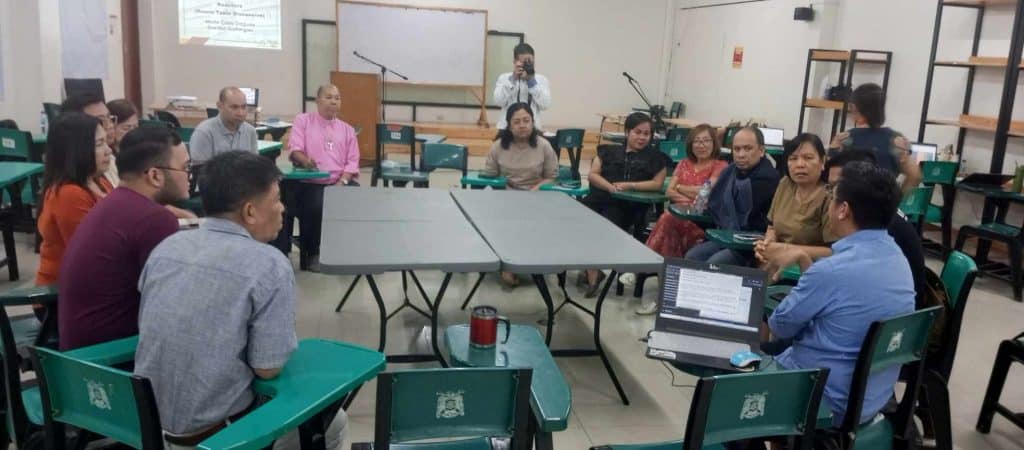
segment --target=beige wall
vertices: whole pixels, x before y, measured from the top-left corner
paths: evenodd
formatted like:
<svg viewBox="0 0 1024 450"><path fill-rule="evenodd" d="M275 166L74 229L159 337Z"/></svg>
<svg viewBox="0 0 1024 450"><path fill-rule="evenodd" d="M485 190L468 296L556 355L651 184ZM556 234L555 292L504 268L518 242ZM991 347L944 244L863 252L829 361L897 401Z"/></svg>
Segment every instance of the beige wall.
<svg viewBox="0 0 1024 450"><path fill-rule="evenodd" d="M62 90L60 27L58 0L23 1L17 0L0 0L0 42L4 51L5 98L0 103L0 118L14 118L22 129L38 133L40 113L43 102L60 103ZM120 0L107 0L108 79L103 80L105 94L108 99L124 97L121 29L120 24Z"/></svg>
<svg viewBox="0 0 1024 450"><path fill-rule="evenodd" d="M620 73L627 70L641 82L652 99L661 98L664 80L663 53L668 0L642 1L616 0L597 2L583 0L498 2L481 0L399 0L390 3L420 4L433 6L489 9L489 29L524 33L537 52L538 71L548 77L552 85L553 103L544 120L551 125L596 127L599 122L596 113L606 111L622 111L642 104ZM177 44L177 13L175 1L144 0L142 13L143 53L153 57L144 56L143 83L146 104L163 102L167 95L193 95L207 101L214 100L219 87L230 84L255 86L261 88L261 105L265 115L289 116L301 110L301 19L335 20L334 0L282 1L283 49L278 51L214 47L185 46ZM478 111L422 108L419 112L421 120L434 120L441 115L446 122L474 122ZM406 120L412 116L409 108L393 107L388 110L389 119ZM493 89L493 80L488 80L488 89Z"/></svg>

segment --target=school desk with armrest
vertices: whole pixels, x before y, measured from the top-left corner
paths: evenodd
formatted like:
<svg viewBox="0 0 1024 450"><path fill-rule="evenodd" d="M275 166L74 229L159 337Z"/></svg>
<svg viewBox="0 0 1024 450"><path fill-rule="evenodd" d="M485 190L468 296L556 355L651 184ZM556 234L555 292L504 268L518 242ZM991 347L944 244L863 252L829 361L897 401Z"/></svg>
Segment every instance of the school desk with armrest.
<svg viewBox="0 0 1024 450"><path fill-rule="evenodd" d="M512 325L507 342L500 342L504 339L499 331L499 342L493 349L479 349L469 345L469 325L455 325L447 328L445 332L445 342L453 366L470 367L500 367L533 368L533 377L531 383L530 403L532 414L530 429L538 450L553 449L551 433L566 430L572 402L571 390L553 358L541 335L535 327L527 325Z"/></svg>
<svg viewBox="0 0 1024 450"><path fill-rule="evenodd" d="M467 186L472 189L483 189L487 187L498 190L506 188L507 180L505 176L488 176L484 175L479 171L468 171L466 175L459 181L464 188Z"/></svg>
<svg viewBox="0 0 1024 450"><path fill-rule="evenodd" d="M257 149L259 154L269 158L272 160L276 161L277 157L280 156L283 146L282 142L259 140L257 143Z"/></svg>
<svg viewBox="0 0 1024 450"><path fill-rule="evenodd" d="M305 423L381 372L385 366L385 354L351 344L318 339L305 339L300 342L298 347L276 378L269 380L256 380L253 384L254 391L271 399L226 428L202 442L197 448L207 450L219 449L226 450L259 449L268 446L276 439Z"/></svg>
<svg viewBox="0 0 1024 450"><path fill-rule="evenodd" d="M763 239L763 234L754 232L742 231L736 231L720 229L708 229L704 231L707 239L725 248L740 251L753 251L755 243L758 239ZM754 239L756 235L761 237Z"/></svg>

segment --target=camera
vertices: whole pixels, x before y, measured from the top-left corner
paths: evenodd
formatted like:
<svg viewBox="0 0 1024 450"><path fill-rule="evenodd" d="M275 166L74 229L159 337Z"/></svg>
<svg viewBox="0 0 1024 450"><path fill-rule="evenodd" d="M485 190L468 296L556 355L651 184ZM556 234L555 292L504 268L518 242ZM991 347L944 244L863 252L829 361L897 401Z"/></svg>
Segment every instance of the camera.
<svg viewBox="0 0 1024 450"><path fill-rule="evenodd" d="M528 76L534 76L535 72L534 64L532 60L528 60L523 63L523 69Z"/></svg>

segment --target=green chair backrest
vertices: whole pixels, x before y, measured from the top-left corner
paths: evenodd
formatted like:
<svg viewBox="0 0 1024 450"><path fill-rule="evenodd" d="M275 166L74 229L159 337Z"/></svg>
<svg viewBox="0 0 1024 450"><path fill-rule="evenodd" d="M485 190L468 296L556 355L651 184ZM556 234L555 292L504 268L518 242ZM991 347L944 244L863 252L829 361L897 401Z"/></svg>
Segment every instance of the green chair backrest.
<svg viewBox="0 0 1024 450"><path fill-rule="evenodd" d="M184 127L178 127L177 131L183 142L188 143L194 131L194 128Z"/></svg>
<svg viewBox="0 0 1024 450"><path fill-rule="evenodd" d="M529 401L532 369L484 368L401 370L383 373L378 376L375 448L386 448L390 444L437 438L492 437L513 437L513 443L525 441L530 410Z"/></svg>
<svg viewBox="0 0 1024 450"><path fill-rule="evenodd" d="M909 216L922 216L926 213L932 197L934 186L929 184L928 186L919 186L909 195L903 198L899 208L905 214Z"/></svg>
<svg viewBox="0 0 1024 450"><path fill-rule="evenodd" d="M945 287L947 296L951 307L956 308L959 302L965 299L971 288L972 281L978 270L976 263L970 256L958 251L952 251L948 257L944 267L943 268L940 277Z"/></svg>
<svg viewBox="0 0 1024 450"><path fill-rule="evenodd" d="M62 424L71 425L118 441L134 448L145 449L159 449L163 447L162 432L153 394L149 380L118 369L98 365L75 359L53 350L33 346L30 351L39 382L44 411L46 433L61 432Z"/></svg>
<svg viewBox="0 0 1024 450"><path fill-rule="evenodd" d="M0 128L0 158L28 161L32 142L32 138L30 133L26 131L7 129Z"/></svg>
<svg viewBox="0 0 1024 450"><path fill-rule="evenodd" d="M583 147L583 142L585 131L584 129L560 129L556 131L556 142L559 148L569 148L574 149Z"/></svg>
<svg viewBox="0 0 1024 450"><path fill-rule="evenodd" d="M442 168L460 170L465 177L467 170L468 160L466 146L459 144L452 144L439 143L435 144L424 144L421 157L420 165L420 169L424 171L431 171L435 169Z"/></svg>
<svg viewBox="0 0 1024 450"><path fill-rule="evenodd" d="M673 163L677 163L686 157L686 144L682 141L677 141L667 140L659 142L659 150L671 159Z"/></svg>
<svg viewBox="0 0 1024 450"><path fill-rule="evenodd" d="M936 370L948 379L952 370L959 339L963 316L970 291L978 272L977 266L974 260L965 254L958 251L952 251L948 257L941 273L940 278L945 288L950 307L945 317L942 339L938 348L932 350L927 361L927 366Z"/></svg>
<svg viewBox="0 0 1024 450"><path fill-rule="evenodd" d="M732 141L734 136L742 127L727 127L724 134L722 146L726 148L732 148Z"/></svg>
<svg viewBox="0 0 1024 450"><path fill-rule="evenodd" d="M669 118L677 118L681 115L683 106L682 102L674 101L671 106L669 113Z"/></svg>
<svg viewBox="0 0 1024 450"><path fill-rule="evenodd" d="M683 444L685 449L700 449L710 445L731 441L770 436L804 436L803 441L809 444L813 435L820 402L827 381L828 369L809 369L788 371L767 371L717 376L699 379L690 408Z"/></svg>
<svg viewBox="0 0 1024 450"><path fill-rule="evenodd" d="M377 139L379 144L415 145L415 134L414 127L394 124L377 124Z"/></svg>
<svg viewBox="0 0 1024 450"><path fill-rule="evenodd" d="M206 108L206 110L207 118L211 118L215 117L219 115L219 109L215 108Z"/></svg>
<svg viewBox="0 0 1024 450"><path fill-rule="evenodd" d="M841 430L847 431L855 430L859 425L865 391L869 377L873 374L894 367L898 367L921 360L925 353L931 328L941 306L934 306L872 323L862 345L854 371L849 392L849 400ZM895 426L896 431L902 429Z"/></svg>
<svg viewBox="0 0 1024 450"><path fill-rule="evenodd" d="M150 126L171 128L173 127L170 123L158 120L148 119L139 119L139 127L146 127Z"/></svg>
<svg viewBox="0 0 1024 450"><path fill-rule="evenodd" d="M959 163L952 161L924 161L921 163L922 179L923 184L928 185L938 184L939 185L954 185L959 168Z"/></svg>
<svg viewBox="0 0 1024 450"><path fill-rule="evenodd" d="M667 141L679 141L685 143L690 132L691 128L681 127L672 128L667 131L666 138Z"/></svg>
<svg viewBox="0 0 1024 450"><path fill-rule="evenodd" d="M45 102L41 105L43 105L43 109L48 121L51 126L54 124L61 112L61 108L59 104L53 103Z"/></svg>

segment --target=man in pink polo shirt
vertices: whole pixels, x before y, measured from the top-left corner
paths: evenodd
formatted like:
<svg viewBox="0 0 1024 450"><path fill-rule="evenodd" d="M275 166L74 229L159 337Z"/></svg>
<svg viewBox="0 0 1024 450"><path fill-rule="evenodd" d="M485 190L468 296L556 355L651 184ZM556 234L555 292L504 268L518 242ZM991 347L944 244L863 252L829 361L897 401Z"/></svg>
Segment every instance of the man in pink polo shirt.
<svg viewBox="0 0 1024 450"><path fill-rule="evenodd" d="M330 173L330 177L290 183L284 193L286 203L291 210L289 214L299 219L300 236L300 269L318 272L319 268L319 257L324 187L330 185L358 186L356 179L359 174L359 149L355 131L353 127L337 118L341 100L339 89L331 84L318 87L316 103L318 111L299 114L294 120L288 142L291 162L297 167L308 168ZM291 246L292 224L287 216L276 245L287 255Z"/></svg>

